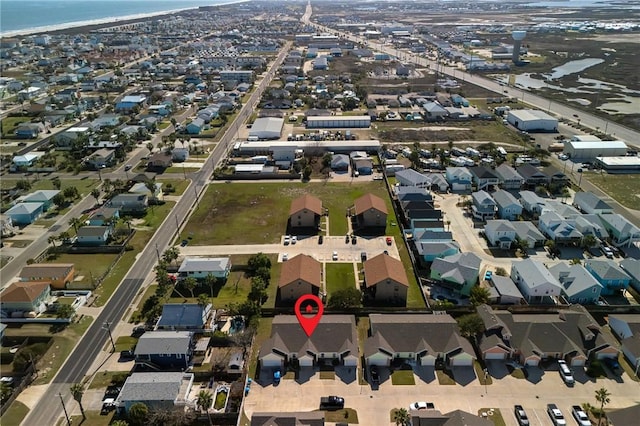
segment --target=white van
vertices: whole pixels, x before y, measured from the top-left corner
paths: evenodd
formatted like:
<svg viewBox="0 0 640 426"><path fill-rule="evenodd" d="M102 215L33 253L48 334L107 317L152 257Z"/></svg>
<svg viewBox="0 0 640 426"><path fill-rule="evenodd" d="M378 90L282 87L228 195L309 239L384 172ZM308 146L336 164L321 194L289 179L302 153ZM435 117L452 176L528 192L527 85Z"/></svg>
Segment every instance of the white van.
<svg viewBox="0 0 640 426"><path fill-rule="evenodd" d="M558 362L559 372L563 381L569 386L571 386L575 384L575 380L572 374L572 372L564 360L559 360Z"/></svg>

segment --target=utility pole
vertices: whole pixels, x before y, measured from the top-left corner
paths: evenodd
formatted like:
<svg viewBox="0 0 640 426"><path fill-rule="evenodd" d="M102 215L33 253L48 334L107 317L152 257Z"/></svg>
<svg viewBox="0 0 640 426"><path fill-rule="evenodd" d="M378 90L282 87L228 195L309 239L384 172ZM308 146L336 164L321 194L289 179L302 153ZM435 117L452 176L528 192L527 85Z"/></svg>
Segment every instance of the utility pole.
<svg viewBox="0 0 640 426"><path fill-rule="evenodd" d="M60 399L63 409L67 421L67 425L70 426L71 426L71 422L65 405L64 400L61 393L58 394L58 395Z"/></svg>
<svg viewBox="0 0 640 426"><path fill-rule="evenodd" d="M112 352L115 352L116 348L113 339L110 327L110 323L109 322L105 322L104 324L108 333L112 347Z"/></svg>

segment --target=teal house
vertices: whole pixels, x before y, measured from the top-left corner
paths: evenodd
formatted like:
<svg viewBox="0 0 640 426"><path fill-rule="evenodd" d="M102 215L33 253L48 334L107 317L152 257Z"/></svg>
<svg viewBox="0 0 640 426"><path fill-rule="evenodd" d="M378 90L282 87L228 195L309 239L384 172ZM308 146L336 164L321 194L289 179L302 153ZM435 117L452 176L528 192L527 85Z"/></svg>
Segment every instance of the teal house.
<svg viewBox="0 0 640 426"><path fill-rule="evenodd" d="M628 288L632 278L617 264L613 260L590 260L585 263L585 267L603 287L601 293L603 296L616 294L622 290Z"/></svg>

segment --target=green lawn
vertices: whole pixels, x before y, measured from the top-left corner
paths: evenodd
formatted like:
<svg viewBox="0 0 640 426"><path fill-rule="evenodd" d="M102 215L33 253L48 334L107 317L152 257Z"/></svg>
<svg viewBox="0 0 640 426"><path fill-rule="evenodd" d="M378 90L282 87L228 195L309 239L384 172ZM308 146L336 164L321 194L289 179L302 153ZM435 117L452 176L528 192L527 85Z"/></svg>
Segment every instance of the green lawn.
<svg viewBox="0 0 640 426"><path fill-rule="evenodd" d="M20 123L31 122L31 117L28 117L6 117L1 120L2 128L2 136L6 138L7 137L15 137L15 132L17 128Z"/></svg>
<svg viewBox="0 0 640 426"><path fill-rule="evenodd" d="M19 401L14 401L9 408L0 419L0 424L5 425L19 425L24 419L27 415L30 409L26 405Z"/></svg>
<svg viewBox="0 0 640 426"><path fill-rule="evenodd" d="M442 370L435 370L439 385L455 385L456 383L452 376L446 372Z"/></svg>
<svg viewBox="0 0 640 426"><path fill-rule="evenodd" d="M324 207L330 209L330 235L344 235L347 231L347 219L345 215L346 208L353 205L354 200L361 195L371 192L387 200L388 208L392 207L383 182L374 181L353 186L347 183L297 183L285 184L268 182L220 184L210 185L183 232L181 239L191 234L193 238L192 243L198 245L225 244L248 244L277 243L286 230L291 200L308 192L322 199Z"/></svg>
<svg viewBox="0 0 640 426"><path fill-rule="evenodd" d="M415 379L412 370L396 370L391 374L392 384L395 385L415 385Z"/></svg>
<svg viewBox="0 0 640 426"><path fill-rule="evenodd" d="M180 165L175 165L170 167L169 167L165 170L164 174L178 174L183 175L184 173L188 174L189 173L194 173L199 171L201 169L198 167L183 167Z"/></svg>
<svg viewBox="0 0 640 426"><path fill-rule="evenodd" d="M357 413L354 409L348 408L332 411L325 411L325 421L329 422L340 423L357 424L359 423Z"/></svg>
<svg viewBox="0 0 640 426"><path fill-rule="evenodd" d="M130 374L129 372L119 372L103 371L95 375L88 388L89 389L98 389L105 388L113 384L122 384Z"/></svg>
<svg viewBox="0 0 640 426"><path fill-rule="evenodd" d="M339 290L356 287L355 280L354 267L352 263L326 263L326 275L327 293L330 295Z"/></svg>
<svg viewBox="0 0 640 426"><path fill-rule="evenodd" d="M258 361L258 353L262 344L270 337L271 333L271 329L273 318L261 318L254 338L248 372L249 377L256 378L257 369Z"/></svg>
<svg viewBox="0 0 640 426"><path fill-rule="evenodd" d="M91 324L93 318L85 315L80 321L72 324L60 331L52 333L52 329L49 325L41 324L25 324L19 327L6 329L5 334L9 336L25 337L30 336L44 336L53 338L53 343L37 363L38 372L38 376L33 383L35 385L48 384L53 377L64 362L79 339Z"/></svg>
<svg viewBox="0 0 640 426"><path fill-rule="evenodd" d="M167 195L173 196L177 196L182 195L190 183L190 180L187 180L182 179L178 180L171 180L167 181L163 180L162 183L164 184L162 188L166 188L167 184L171 184L175 190L175 191L168 194Z"/></svg>
<svg viewBox="0 0 640 426"><path fill-rule="evenodd" d="M32 186L28 192L32 192L38 190L50 190L55 189L51 179L45 177L44 175L40 174L38 178L35 174L26 178L4 177L0 180L0 189L12 189L18 181L28 179ZM100 182L98 178L74 179L61 179L61 189L63 190L69 187L75 186L81 194L86 195L90 194L91 190L98 186Z"/></svg>
<svg viewBox="0 0 640 426"><path fill-rule="evenodd" d="M74 425L101 426L108 426L112 422L115 411L111 411L108 415L101 415L99 411L85 411L86 418L84 421L81 415L77 415L71 416L71 424ZM67 424L63 417L58 424L60 426L66 426Z"/></svg>
<svg viewBox="0 0 640 426"><path fill-rule="evenodd" d="M148 208L146 214L144 218L144 226L153 228L157 229L169 214L175 205L176 203L173 201L167 201L163 203L165 204L151 206Z"/></svg>
<svg viewBox="0 0 640 426"><path fill-rule="evenodd" d="M74 254L64 253L49 258L44 262L49 263L74 263L77 276L71 286L73 288L93 288L95 281L105 273L111 269L113 263L118 256L115 254Z"/></svg>
<svg viewBox="0 0 640 426"><path fill-rule="evenodd" d="M493 384L491 375L487 374L486 379L486 384L485 381L484 376L484 372L482 367L478 361L474 361L474 368L476 375L478 378L480 384L483 385L489 385Z"/></svg>
<svg viewBox="0 0 640 426"><path fill-rule="evenodd" d="M624 206L636 210L640 210L640 192L638 175L634 174L628 174L614 175L594 173L584 173L583 179L588 180L593 184L600 188L601 190Z"/></svg>
<svg viewBox="0 0 640 426"><path fill-rule="evenodd" d="M138 338L130 336L119 336L115 342L116 350L115 348L116 353L117 353L124 350L130 350L137 344L138 340Z"/></svg>

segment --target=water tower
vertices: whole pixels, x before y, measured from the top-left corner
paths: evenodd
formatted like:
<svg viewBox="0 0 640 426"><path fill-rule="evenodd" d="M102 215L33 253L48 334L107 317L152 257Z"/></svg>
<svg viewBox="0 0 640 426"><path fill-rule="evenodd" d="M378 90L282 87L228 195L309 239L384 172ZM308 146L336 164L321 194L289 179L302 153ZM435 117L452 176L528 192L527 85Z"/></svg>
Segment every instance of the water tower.
<svg viewBox="0 0 640 426"><path fill-rule="evenodd" d="M512 61L516 64L520 63L520 55L521 41L526 37L526 31L517 30L512 32L512 37L514 41L513 48Z"/></svg>

